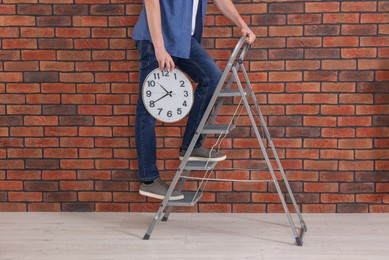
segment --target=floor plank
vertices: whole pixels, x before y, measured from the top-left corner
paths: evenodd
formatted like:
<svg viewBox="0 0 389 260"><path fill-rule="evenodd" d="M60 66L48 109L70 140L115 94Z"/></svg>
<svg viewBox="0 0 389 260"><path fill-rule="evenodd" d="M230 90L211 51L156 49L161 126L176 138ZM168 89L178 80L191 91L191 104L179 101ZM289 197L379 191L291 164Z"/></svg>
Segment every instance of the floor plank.
<svg viewBox="0 0 389 260"><path fill-rule="evenodd" d="M300 247L294 245L295 241L285 214L205 213L172 213L168 222L161 222L157 224L150 240L144 242L142 238L154 216L154 213L38 213L34 212L24 213L2 212L0 216L0 259L40 260L85 259L103 260L138 259L228 259L277 260L281 259L318 260L327 259L354 260L389 259L389 214L302 214L309 230L304 237L304 246Z"/></svg>

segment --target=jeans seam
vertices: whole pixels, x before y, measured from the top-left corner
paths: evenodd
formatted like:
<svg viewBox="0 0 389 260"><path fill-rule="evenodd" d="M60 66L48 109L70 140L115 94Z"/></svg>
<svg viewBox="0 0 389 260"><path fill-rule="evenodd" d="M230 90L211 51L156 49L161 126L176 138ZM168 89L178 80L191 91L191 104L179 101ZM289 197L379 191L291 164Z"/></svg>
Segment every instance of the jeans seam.
<svg viewBox="0 0 389 260"><path fill-rule="evenodd" d="M141 116L140 124L141 146L142 147L144 147L144 136L143 125L144 115L141 111L140 118ZM150 68L150 63L151 47L150 43L148 43L146 52L147 54L147 56L145 57L147 65L146 69ZM142 158L142 165L141 169L143 169L143 176L146 176L146 169L145 152L143 148L141 148ZM158 174L154 174L153 176L145 178L141 178L141 181L148 181L156 179L158 176ZM142 98L142 92L143 88L141 88L139 97L137 98ZM142 104L144 108L143 100L142 103Z"/></svg>

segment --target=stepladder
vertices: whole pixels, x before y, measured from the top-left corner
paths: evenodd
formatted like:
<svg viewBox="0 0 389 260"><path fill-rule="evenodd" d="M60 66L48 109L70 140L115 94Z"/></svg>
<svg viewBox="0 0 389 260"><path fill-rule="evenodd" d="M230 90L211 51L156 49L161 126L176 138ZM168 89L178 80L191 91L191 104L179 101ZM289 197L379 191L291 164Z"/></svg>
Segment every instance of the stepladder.
<svg viewBox="0 0 389 260"><path fill-rule="evenodd" d="M207 184L210 181L267 182L272 183L276 190L285 213L297 245L302 247L303 243L303 235L307 231L307 227L298 206L285 172L283 168L276 149L271 137L255 93L251 84L248 73L245 67L245 59L250 47L246 42L246 37L241 37L231 55L210 101L185 154L170 184L170 186L143 238L145 240L149 239L156 225L159 220L167 221L174 207L179 206L185 206L190 207L196 205L200 200ZM262 156L253 160L264 160L266 164L266 169L270 174L271 178L258 180L226 179L212 178L215 169L220 170L217 166L217 162L209 160L196 161L188 160L200 135L205 139L209 135L214 135L216 140L209 151L220 150L222 141L227 138L229 133L239 126L238 122L243 109L245 109L254 136L252 141L257 140ZM223 105L228 99L232 99L236 108L232 115L228 118L227 123L219 124L217 118ZM198 181L197 188L195 191L182 191L186 181ZM284 192L288 195L298 220L293 219L287 203L284 197ZM179 200L170 200L170 197L175 189L183 193L185 198ZM242 170L257 171L264 169L248 168L230 168L225 170ZM191 172L200 172L202 177L191 177ZM300 221L300 227L295 226L297 221ZM269 158L268 150L269 152L273 156ZM279 181L283 185L282 189ZM270 159L273 159L273 165Z"/></svg>

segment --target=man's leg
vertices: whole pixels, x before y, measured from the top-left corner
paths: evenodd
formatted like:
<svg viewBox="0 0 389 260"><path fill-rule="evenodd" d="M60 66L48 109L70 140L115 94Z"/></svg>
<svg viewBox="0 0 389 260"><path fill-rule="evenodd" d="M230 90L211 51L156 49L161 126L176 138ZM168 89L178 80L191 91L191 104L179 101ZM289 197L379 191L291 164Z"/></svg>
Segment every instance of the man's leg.
<svg viewBox="0 0 389 260"><path fill-rule="evenodd" d="M218 67L214 61L196 40L192 37L190 59L177 59L176 65L191 77L198 85L194 94L194 103L190 112L185 131L181 148L181 150L186 150L188 147L202 118L212 96L222 75L222 71ZM203 135L200 135L195 145L195 149L202 146L203 139ZM223 156L218 159L226 159Z"/></svg>
<svg viewBox="0 0 389 260"><path fill-rule="evenodd" d="M139 85L138 100L136 111L135 134L138 159L139 176L142 182L139 193L143 195L159 199L163 199L169 187L164 181L159 178L159 173L156 164L156 141L155 126L156 122L155 118L150 115L143 104L142 95L142 86L145 79L150 72L158 67L158 63L156 59L152 43L148 41L137 41L137 47L139 51L140 59ZM176 200L183 199L184 197L181 193L174 191L171 195L170 200Z"/></svg>
<svg viewBox="0 0 389 260"><path fill-rule="evenodd" d="M138 159L139 176L142 182L152 181L160 176L156 164L156 143L155 126L156 122L155 118L150 115L143 104L142 95L142 86L145 79L150 72L156 68L158 68L158 63L156 60L151 42L147 41L137 41L137 47L139 51L140 60L139 83L138 101L136 109L135 134Z"/></svg>

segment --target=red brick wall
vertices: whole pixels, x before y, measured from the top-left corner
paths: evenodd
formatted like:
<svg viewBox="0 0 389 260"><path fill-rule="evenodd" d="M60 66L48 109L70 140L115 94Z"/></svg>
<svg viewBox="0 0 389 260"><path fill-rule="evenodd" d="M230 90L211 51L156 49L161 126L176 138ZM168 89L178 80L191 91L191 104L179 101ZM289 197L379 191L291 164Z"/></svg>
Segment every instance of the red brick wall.
<svg viewBox="0 0 389 260"><path fill-rule="evenodd" d="M0 211L155 211L159 205L156 200L150 200L138 195L137 166L134 133L135 106L137 99L137 52L130 36L140 10L141 1L117 0L0 0ZM245 20L250 23L258 38L249 54L249 73L288 177L303 212L389 212L388 114L389 62L389 1L312 1L246 0L235 1ZM279 200L273 185L241 183L209 183L202 203L195 207L180 210L208 212L282 212ZM208 12L204 46L223 68L240 34L210 4ZM242 127L232 133L234 138L225 140L223 146L229 157L220 167L263 166L263 161L248 160L262 156L248 126L248 119L242 119ZM177 158L184 122L170 125L158 124L158 164L164 179L171 179L179 162ZM234 173L217 171L216 177L260 178L267 177L266 172L238 171ZM186 188L194 189L193 183Z"/></svg>

